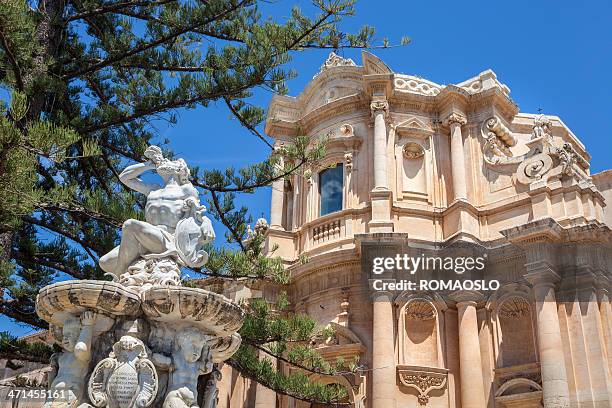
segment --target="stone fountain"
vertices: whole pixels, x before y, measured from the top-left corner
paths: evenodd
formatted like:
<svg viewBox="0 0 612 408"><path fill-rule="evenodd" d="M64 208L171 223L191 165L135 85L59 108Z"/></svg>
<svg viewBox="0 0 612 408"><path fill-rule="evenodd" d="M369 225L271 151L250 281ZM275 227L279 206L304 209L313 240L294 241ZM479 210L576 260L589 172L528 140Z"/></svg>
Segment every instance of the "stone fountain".
<svg viewBox="0 0 612 408"><path fill-rule="evenodd" d="M182 286L181 267L202 267L209 258L204 246L216 238L211 223L204 214L205 208L200 204L198 192L189 181L189 170L184 160L171 160L164 158L159 147L151 146L144 152L149 161L129 166L120 175L121 181L130 188L147 196L144 221L130 219L123 224L121 244L100 259L100 266L113 280L77 280L60 282L41 289L36 302L36 311L41 318L47 321L54 336L63 351L53 356L52 363L56 369L49 386L56 398L45 401L44 408L102 407L117 408L149 407L178 408L199 408L197 400L203 400L203 408L216 407L215 381L220 376L215 364L226 360L240 347L241 339L238 333L244 318L242 309L226 297L206 290ZM154 171L162 178L162 185L147 184L139 176L148 171ZM211 377L203 397L198 399L198 377L207 374Z"/></svg>

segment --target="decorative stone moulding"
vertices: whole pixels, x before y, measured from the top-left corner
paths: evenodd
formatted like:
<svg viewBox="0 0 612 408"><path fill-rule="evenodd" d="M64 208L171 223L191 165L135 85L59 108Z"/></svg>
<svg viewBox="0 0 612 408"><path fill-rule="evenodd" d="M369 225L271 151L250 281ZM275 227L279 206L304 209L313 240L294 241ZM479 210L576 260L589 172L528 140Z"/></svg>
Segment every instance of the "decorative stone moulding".
<svg viewBox="0 0 612 408"><path fill-rule="evenodd" d="M534 119L534 123L532 133L532 139L545 138L549 138L552 136L551 131L552 124L549 118L542 114L540 114Z"/></svg>
<svg viewBox="0 0 612 408"><path fill-rule="evenodd" d="M404 146L402 150L405 158L410 159L416 159L424 156L424 150L423 148L420 144L412 142L407 142Z"/></svg>
<svg viewBox="0 0 612 408"><path fill-rule="evenodd" d="M313 242L317 243L320 241L326 241L332 239L339 238L341 234L341 220L332 220L332 221L313 227L312 230Z"/></svg>
<svg viewBox="0 0 612 408"><path fill-rule="evenodd" d="M530 309L529 305L526 300L522 297L518 296L514 296L505 300L500 308L498 313L501 318L510 319L518 319L530 316Z"/></svg>
<svg viewBox="0 0 612 408"><path fill-rule="evenodd" d="M435 96L439 94L441 89L439 85L433 83L413 76L396 75L394 79L394 85L395 89L401 92L409 92L423 95L428 96Z"/></svg>
<svg viewBox="0 0 612 408"><path fill-rule="evenodd" d="M420 405L424 406L428 404L431 392L435 390L441 390L446 387L447 381L448 369L429 367L410 366L404 365L397 365L397 371L401 384L409 388L415 389L418 393L418 401Z"/></svg>
<svg viewBox="0 0 612 408"><path fill-rule="evenodd" d="M553 161L551 156L547 154L542 153L529 157L522 161L517 170L516 175L517 181L522 184L530 184L535 181L539 180L553 168Z"/></svg>
<svg viewBox="0 0 612 408"><path fill-rule="evenodd" d="M353 154L352 152L348 152L344 154L344 157L345 167L348 172L351 172L353 168Z"/></svg>

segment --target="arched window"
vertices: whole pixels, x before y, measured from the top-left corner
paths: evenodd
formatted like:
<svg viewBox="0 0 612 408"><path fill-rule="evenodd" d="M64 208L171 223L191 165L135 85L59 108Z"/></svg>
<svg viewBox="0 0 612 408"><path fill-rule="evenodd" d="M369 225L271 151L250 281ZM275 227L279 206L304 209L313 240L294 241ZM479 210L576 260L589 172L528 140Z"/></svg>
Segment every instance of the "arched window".
<svg viewBox="0 0 612 408"><path fill-rule="evenodd" d="M327 168L319 173L320 216L342 210L343 192L343 168L342 164L337 164L333 167Z"/></svg>

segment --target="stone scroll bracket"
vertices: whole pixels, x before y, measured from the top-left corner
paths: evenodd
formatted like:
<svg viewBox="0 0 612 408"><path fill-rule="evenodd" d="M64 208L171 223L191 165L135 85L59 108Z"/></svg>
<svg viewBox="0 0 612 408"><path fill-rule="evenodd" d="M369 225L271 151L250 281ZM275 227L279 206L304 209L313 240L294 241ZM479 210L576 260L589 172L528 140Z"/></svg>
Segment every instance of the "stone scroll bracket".
<svg viewBox="0 0 612 408"><path fill-rule="evenodd" d="M429 401L431 392L435 390L443 390L447 384L448 369L441 368L399 365L398 364L397 369L398 376L401 384L418 392L418 401L421 406L427 405Z"/></svg>

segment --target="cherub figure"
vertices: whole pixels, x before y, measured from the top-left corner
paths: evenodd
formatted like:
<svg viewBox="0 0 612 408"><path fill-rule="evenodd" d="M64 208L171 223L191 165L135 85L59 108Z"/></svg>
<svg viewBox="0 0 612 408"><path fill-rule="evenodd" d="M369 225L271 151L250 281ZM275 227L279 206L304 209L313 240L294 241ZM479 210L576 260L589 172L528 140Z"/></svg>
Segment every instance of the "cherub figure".
<svg viewBox="0 0 612 408"><path fill-rule="evenodd" d="M58 390L65 397L57 400L47 400L42 408L75 408L84 395L84 385L92 355L92 347L93 327L97 317L93 311L86 311L79 318L75 316L66 320L63 327L60 346L65 350L57 357L58 370L54 378L49 378L51 390Z"/></svg>
<svg viewBox="0 0 612 408"><path fill-rule="evenodd" d="M534 118L534 124L532 134L532 139L543 138L551 138L551 121L544 114L540 114Z"/></svg>
<svg viewBox="0 0 612 408"><path fill-rule="evenodd" d="M168 393L163 404L163 408L197 408L197 381L199 376L212 372L213 366L211 351L207 344L209 337L194 327L190 327L177 333L174 341L174 351L171 358L160 354L153 354L153 360L156 365L169 371Z"/></svg>

